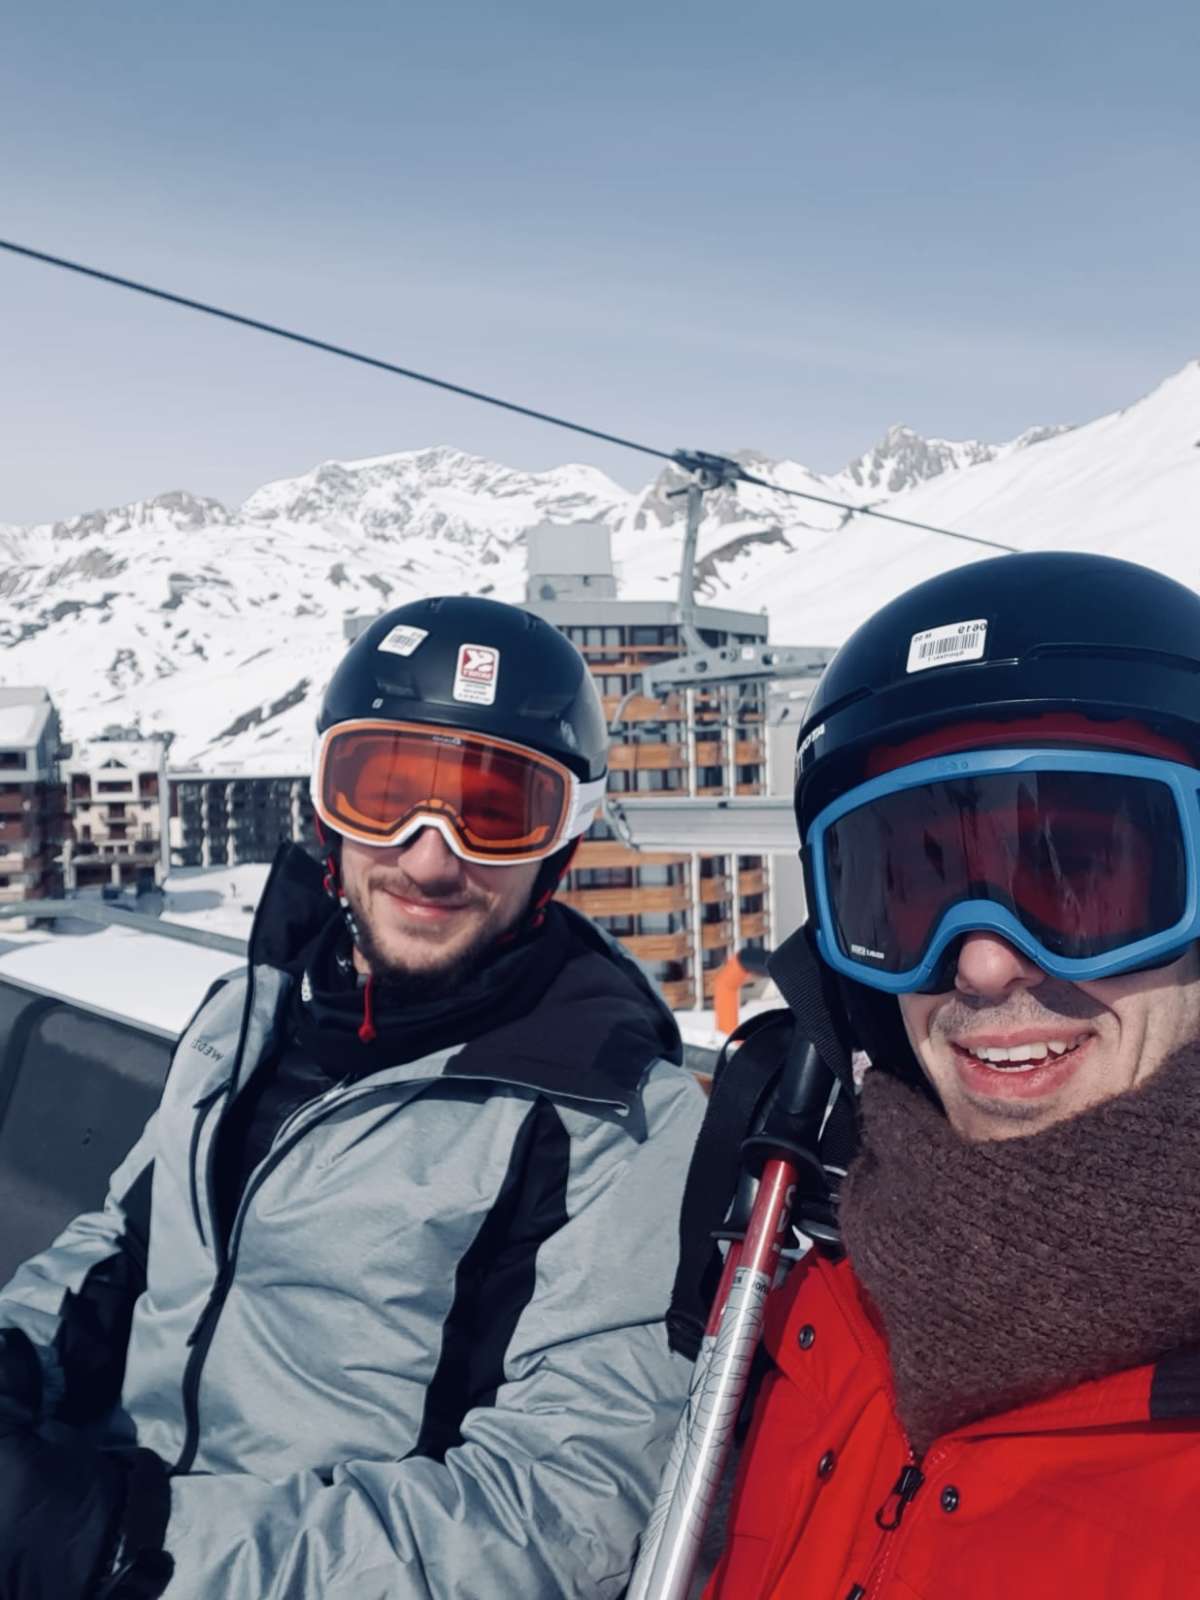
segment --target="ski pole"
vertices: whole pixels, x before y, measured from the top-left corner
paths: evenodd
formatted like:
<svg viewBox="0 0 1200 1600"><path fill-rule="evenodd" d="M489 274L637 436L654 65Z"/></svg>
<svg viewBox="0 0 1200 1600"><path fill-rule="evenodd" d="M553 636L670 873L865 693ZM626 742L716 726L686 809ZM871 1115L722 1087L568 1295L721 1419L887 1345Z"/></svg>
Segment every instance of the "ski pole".
<svg viewBox="0 0 1200 1600"><path fill-rule="evenodd" d="M800 1174L811 1178L815 1169L822 1195L827 1183L816 1152L822 1117L829 1102L831 1075L811 1045L801 1041L789 1056L778 1095L763 1134L746 1141L746 1154L766 1156L743 1242L731 1243L685 1405L627 1595L627 1600L687 1600L706 1527L717 1494L761 1334L766 1302L786 1243Z"/></svg>

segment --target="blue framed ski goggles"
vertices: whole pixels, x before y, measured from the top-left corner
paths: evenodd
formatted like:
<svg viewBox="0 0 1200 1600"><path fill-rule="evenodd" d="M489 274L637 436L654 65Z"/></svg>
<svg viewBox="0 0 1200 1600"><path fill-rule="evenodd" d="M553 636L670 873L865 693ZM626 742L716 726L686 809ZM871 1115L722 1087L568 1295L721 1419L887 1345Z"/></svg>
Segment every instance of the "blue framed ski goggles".
<svg viewBox="0 0 1200 1600"><path fill-rule="evenodd" d="M1083 982L1168 963L1200 936L1200 770L1170 760L1093 750L1011 748L961 753L923 760L862 783L823 809L808 828L806 841L820 954L836 971L886 993L940 992L953 986L955 941L972 930L995 932L1052 977Z"/></svg>

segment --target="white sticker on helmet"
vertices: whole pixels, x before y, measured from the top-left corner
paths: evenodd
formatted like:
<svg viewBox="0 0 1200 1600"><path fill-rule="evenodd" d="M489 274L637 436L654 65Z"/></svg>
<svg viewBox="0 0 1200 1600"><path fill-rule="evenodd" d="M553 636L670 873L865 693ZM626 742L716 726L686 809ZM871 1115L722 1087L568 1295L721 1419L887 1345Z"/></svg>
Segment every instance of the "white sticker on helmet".
<svg viewBox="0 0 1200 1600"><path fill-rule="evenodd" d="M984 655L988 625L986 619L975 619L926 630L914 634L910 641L906 670L909 674L935 667L982 659Z"/></svg>
<svg viewBox="0 0 1200 1600"><path fill-rule="evenodd" d="M492 647L464 643L459 649L452 697L458 701L471 704L490 705L495 701L500 663L500 652Z"/></svg>
<svg viewBox="0 0 1200 1600"><path fill-rule="evenodd" d="M378 645L377 649L384 652L393 653L403 657L411 656L429 635L427 630L407 625L398 624L394 626Z"/></svg>

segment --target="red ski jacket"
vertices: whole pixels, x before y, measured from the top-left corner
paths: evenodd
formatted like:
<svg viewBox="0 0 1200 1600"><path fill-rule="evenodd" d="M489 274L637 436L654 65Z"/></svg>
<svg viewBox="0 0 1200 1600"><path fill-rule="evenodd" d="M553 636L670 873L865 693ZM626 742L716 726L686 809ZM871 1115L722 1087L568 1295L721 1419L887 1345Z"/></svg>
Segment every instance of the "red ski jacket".
<svg viewBox="0 0 1200 1600"><path fill-rule="evenodd" d="M920 1460L914 1458L895 1411L886 1347L847 1264L831 1265L813 1253L794 1270L768 1309L766 1344L774 1363L758 1398L731 1509L727 1545L704 1600L1064 1600L1192 1600L1200 1595L1200 1350L1192 1349L994 1416L942 1436Z"/></svg>

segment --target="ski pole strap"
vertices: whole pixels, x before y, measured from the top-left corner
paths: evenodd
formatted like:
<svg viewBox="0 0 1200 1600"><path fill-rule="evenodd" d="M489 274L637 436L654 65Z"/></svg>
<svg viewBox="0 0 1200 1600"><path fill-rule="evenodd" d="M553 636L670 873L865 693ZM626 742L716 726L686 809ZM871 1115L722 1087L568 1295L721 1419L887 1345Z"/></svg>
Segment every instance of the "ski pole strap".
<svg viewBox="0 0 1200 1600"><path fill-rule="evenodd" d="M708 1108L691 1160L680 1212L680 1256L666 1322L670 1347L694 1362L702 1341L710 1303L720 1275L720 1258L713 1237L725 1221L739 1179L742 1145L755 1126L786 1059L793 1023L788 1011L779 1009L748 1019L728 1039L719 1060ZM729 1049L736 1042L739 1046L735 1054Z"/></svg>

